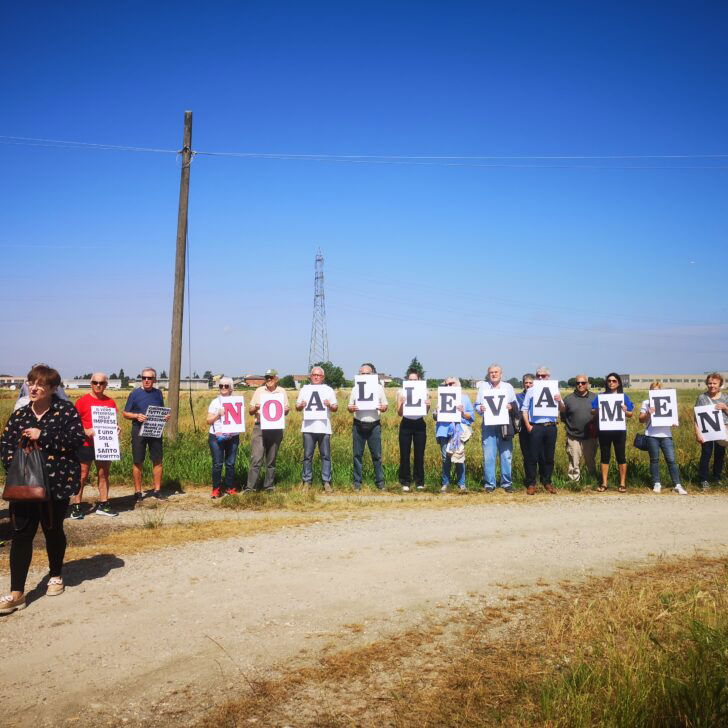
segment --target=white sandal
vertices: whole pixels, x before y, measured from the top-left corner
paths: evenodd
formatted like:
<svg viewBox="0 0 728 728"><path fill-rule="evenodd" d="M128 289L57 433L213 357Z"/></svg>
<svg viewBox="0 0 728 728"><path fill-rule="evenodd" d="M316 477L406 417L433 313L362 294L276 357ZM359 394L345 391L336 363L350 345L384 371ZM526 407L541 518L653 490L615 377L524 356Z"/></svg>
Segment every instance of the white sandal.
<svg viewBox="0 0 728 728"><path fill-rule="evenodd" d="M51 577L48 581L46 596L53 596L60 595L65 589L62 577Z"/></svg>

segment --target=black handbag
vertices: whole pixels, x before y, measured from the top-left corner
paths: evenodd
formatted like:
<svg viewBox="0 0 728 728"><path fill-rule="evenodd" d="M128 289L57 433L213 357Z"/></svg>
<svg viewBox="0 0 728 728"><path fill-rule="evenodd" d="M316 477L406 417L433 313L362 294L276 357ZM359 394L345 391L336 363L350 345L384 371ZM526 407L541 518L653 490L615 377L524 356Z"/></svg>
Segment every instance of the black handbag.
<svg viewBox="0 0 728 728"><path fill-rule="evenodd" d="M647 437L643 434L639 433L635 435L634 442L634 447L640 450L644 451L648 451L647 441Z"/></svg>
<svg viewBox="0 0 728 728"><path fill-rule="evenodd" d="M29 441L24 437L15 453L6 477L2 498L7 501L40 502L47 501L50 497L45 458L41 449L36 446L28 449Z"/></svg>

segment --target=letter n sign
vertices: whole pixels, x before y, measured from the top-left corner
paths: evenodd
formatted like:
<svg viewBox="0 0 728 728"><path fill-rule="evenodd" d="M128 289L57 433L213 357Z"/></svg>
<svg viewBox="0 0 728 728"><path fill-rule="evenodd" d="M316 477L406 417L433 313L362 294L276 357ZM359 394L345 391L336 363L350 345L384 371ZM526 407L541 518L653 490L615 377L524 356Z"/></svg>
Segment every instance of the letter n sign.
<svg viewBox="0 0 728 728"><path fill-rule="evenodd" d="M260 421L261 430L280 429L284 429L285 425L285 415L284 417L285 406L284 399L285 395L281 393L276 393L268 395L261 396Z"/></svg>
<svg viewBox="0 0 728 728"><path fill-rule="evenodd" d="M232 397L220 398L224 415L214 424L216 433L240 433L245 432L245 420L244 399L241 395Z"/></svg>
<svg viewBox="0 0 728 728"><path fill-rule="evenodd" d="M709 442L727 440L726 430L722 412L715 410L713 405L694 406L695 417L696 423L701 436L704 442Z"/></svg>

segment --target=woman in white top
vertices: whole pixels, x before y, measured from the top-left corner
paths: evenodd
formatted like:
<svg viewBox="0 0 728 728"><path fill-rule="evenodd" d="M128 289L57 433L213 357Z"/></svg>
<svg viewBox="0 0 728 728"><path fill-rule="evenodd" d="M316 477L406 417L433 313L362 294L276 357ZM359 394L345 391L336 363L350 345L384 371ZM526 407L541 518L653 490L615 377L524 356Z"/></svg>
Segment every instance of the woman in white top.
<svg viewBox="0 0 728 728"><path fill-rule="evenodd" d="M239 435L220 432L220 420L223 415L223 399L233 396L233 380L229 377L221 377L218 383L219 395L210 404L208 409L207 422L210 426L208 440L212 458L212 487L211 498L220 498L223 494L223 481L222 477L223 463L225 466L224 493L230 495L236 494L236 490L234 485L236 456L239 446Z"/></svg>
<svg viewBox="0 0 728 728"><path fill-rule="evenodd" d="M655 426L651 424L651 417L655 410L650 405L649 399L645 399L642 404L640 410L639 421L647 425L645 433L650 460L650 470L654 493L661 492L659 465L659 454L662 450L670 475L674 490L677 494L686 495L685 489L681 486L679 469L675 459L675 452L672 437L672 431L670 426ZM652 381L649 390L662 389L661 381Z"/></svg>

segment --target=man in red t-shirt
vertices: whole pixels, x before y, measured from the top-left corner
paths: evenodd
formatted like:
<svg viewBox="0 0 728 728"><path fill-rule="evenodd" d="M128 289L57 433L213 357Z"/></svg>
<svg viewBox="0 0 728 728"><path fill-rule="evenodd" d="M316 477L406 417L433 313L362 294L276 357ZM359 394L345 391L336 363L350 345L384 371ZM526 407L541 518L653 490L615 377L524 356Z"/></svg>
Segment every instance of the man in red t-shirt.
<svg viewBox="0 0 728 728"><path fill-rule="evenodd" d="M93 440L94 432L92 425L92 414L91 407L96 406L104 406L118 409L115 401L104 393L108 383L107 375L102 372L97 372L92 375L91 384L92 392L83 396L74 404L80 416L86 437L86 441L78 449L77 453L81 468L81 486L78 494L71 499L72 505L70 518L78 520L83 519L82 500L83 490L89 475L91 463L95 461L98 481L99 501L94 512L99 515L114 516L119 514L112 509L108 501L109 491L109 473L111 462L95 460L95 452Z"/></svg>

